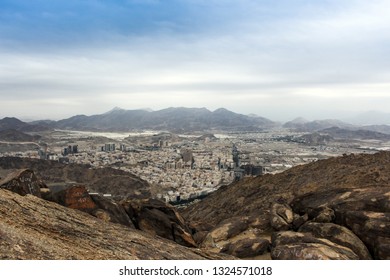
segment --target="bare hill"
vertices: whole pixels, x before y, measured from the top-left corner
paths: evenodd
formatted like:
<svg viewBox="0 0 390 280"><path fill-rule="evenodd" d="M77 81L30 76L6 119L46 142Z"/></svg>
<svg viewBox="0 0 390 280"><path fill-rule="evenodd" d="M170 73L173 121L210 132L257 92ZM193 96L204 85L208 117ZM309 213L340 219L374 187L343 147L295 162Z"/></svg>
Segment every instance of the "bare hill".
<svg viewBox="0 0 390 280"><path fill-rule="evenodd" d="M222 188L198 203L192 205L183 211L183 215L199 233L200 241L209 245L219 242L219 246L231 246L238 240L244 240L250 236L271 241L271 236L280 229L271 221L281 219L286 224L282 228L286 230L299 230L300 225L309 220L316 220L317 216L324 215L325 219L318 218L318 220L327 221L348 228L354 232L366 244L374 258L390 258L390 152L383 152L371 155L350 155L322 160L306 165L294 167L280 174L274 175L266 175L251 179L247 179ZM272 242L273 246L277 246L276 237Z"/></svg>
<svg viewBox="0 0 390 280"><path fill-rule="evenodd" d="M209 254L197 249L186 248L175 243L122 225L105 222L80 211L64 207L60 205L31 195L22 196L0 188L0 259L13 260L17 259L40 260L71 260L140 259L144 260L153 259L192 259L219 259L224 257L213 254Z"/></svg>
<svg viewBox="0 0 390 280"><path fill-rule="evenodd" d="M32 170L42 179L55 191L74 184L84 184L92 191L111 194L116 198L121 199L129 197L147 198L151 196L151 192L150 185L145 181L131 173L111 168L106 168L94 169L87 165L77 164L63 164L58 162L52 161L24 158L12 157L0 157L0 168L7 169L19 169L28 168Z"/></svg>
<svg viewBox="0 0 390 280"><path fill-rule="evenodd" d="M19 142L34 142L40 140L42 137L38 135L30 135L14 129L9 129L5 130L0 130L0 141Z"/></svg>

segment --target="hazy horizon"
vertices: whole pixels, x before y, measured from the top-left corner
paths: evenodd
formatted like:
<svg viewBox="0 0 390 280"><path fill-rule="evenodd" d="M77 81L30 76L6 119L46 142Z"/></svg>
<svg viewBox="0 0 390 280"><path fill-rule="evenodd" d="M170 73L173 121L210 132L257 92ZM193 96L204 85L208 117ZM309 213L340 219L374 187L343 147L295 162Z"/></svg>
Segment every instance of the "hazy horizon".
<svg viewBox="0 0 390 280"><path fill-rule="evenodd" d="M390 18L390 2L383 0L372 1L322 0L318 1L284 0L279 1L177 0L76 1L44 0L37 1L17 0L6 0L0 2L0 78L1 118L11 116L23 119L63 119L79 114L91 115L104 113L117 106L127 109L149 108L156 110L171 107L205 107L212 111L222 107L237 113L258 115L276 121L286 122L300 116L309 120L324 119L336 119L347 120L370 111L383 112L382 117L390 113L390 76L388 59Z"/></svg>
<svg viewBox="0 0 390 280"><path fill-rule="evenodd" d="M324 120L337 120L356 125L390 125L390 114L388 113L377 111L370 111L362 112L358 114L341 117L337 117L333 116L320 118L308 118L300 116L295 116L291 118L283 119L273 119L266 116L252 113L248 113L250 114L235 111L223 107L212 109L205 107L171 107L155 109L149 108L135 108L133 109L123 108L116 106L105 112L98 112L91 114L80 113L78 114L66 116L62 118L46 118L17 116L13 115L1 116L0 119L7 117L14 117L26 122L29 122L47 120L56 121L66 119L73 117L77 115L84 115L88 116L105 114L117 109L124 110L143 110L151 112L172 108L202 109L206 109L212 112L218 109L225 109L235 113L249 116L253 116L263 117L276 122L284 123L298 119L302 119L309 122L311 121Z"/></svg>

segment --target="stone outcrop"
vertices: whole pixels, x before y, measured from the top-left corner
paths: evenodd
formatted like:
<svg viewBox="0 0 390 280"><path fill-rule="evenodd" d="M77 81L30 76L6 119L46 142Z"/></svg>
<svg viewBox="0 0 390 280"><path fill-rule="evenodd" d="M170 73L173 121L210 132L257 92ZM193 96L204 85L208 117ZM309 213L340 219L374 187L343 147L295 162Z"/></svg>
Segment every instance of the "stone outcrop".
<svg viewBox="0 0 390 280"><path fill-rule="evenodd" d="M270 221L272 228L278 231L281 230L287 230L291 228L294 220L294 214L290 206L284 203L277 203L277 202L272 204L271 209L271 216Z"/></svg>
<svg viewBox="0 0 390 280"><path fill-rule="evenodd" d="M210 236L213 240L215 242L223 241L231 238L236 236L247 229L248 227L248 218L239 216L240 217L235 217L224 221L215 227L209 234Z"/></svg>
<svg viewBox="0 0 390 280"><path fill-rule="evenodd" d="M45 186L42 182L38 180L33 171L28 169L23 169L19 170L15 170L6 173L8 173L4 178L0 178L0 188L9 190L13 192L17 193L23 196L29 194L39 197L41 196L40 188Z"/></svg>
<svg viewBox="0 0 390 280"><path fill-rule="evenodd" d="M235 235L228 235L224 232L220 235L225 244L232 244L236 241L236 237L252 229L257 229L265 239L269 239L274 232L292 230L311 237L324 240L345 248L353 253L343 254L335 252L329 244L314 242L286 243L282 245L297 250L298 246L314 259L322 258L363 259L390 259L390 225L389 221L390 205L390 152L380 152L375 154L354 154L322 160L308 164L294 167L282 173L274 175L268 174L250 179L246 178L240 181L219 189L198 203L193 204L182 211L183 216L194 227L194 231L199 233L199 237L210 236L211 233L215 234L221 226L241 217L250 217L242 228L236 227ZM305 227L307 221L319 224L317 229ZM219 242L208 238L209 244L219 246ZM293 258L293 254L289 253L283 258ZM342 231L332 237L332 231ZM271 256L276 258L276 253Z"/></svg>
<svg viewBox="0 0 390 280"><path fill-rule="evenodd" d="M140 259L144 260L153 259L169 260L180 259L189 259L193 260L202 259L220 259L233 258L226 255L220 255L206 252L199 249L186 248L168 240L157 237L153 237L145 233L122 225L104 222L86 213L65 207L55 203L47 201L32 195L21 196L8 190L0 189L0 259L13 260L17 259L42 260L99 260L114 259L121 260Z"/></svg>
<svg viewBox="0 0 390 280"><path fill-rule="evenodd" d="M122 224L126 226L134 228L134 226L123 207L119 204L110 199L104 197L100 195L90 195L87 190L85 186L77 185L55 193L51 193L44 196L44 198L50 201L55 202L66 207L79 210L90 214L94 216L107 222L117 223Z"/></svg>
<svg viewBox="0 0 390 280"><path fill-rule="evenodd" d="M367 260L372 259L372 258L367 248L361 240L351 231L345 227L331 223L324 223L308 222L299 228L299 232L311 233L314 237L326 239L350 249L360 258L358 259Z"/></svg>
<svg viewBox="0 0 390 280"><path fill-rule="evenodd" d="M390 236L390 186L381 186L383 187L371 188L338 189L306 194L293 200L291 204L294 210L299 213L306 213L315 221L321 221L326 222L331 219L336 223L349 229L364 242L374 259L382 259L390 258L390 251L386 248L390 247L388 240ZM318 218L326 216L329 218L321 219ZM324 211L329 214L323 215Z"/></svg>
<svg viewBox="0 0 390 280"><path fill-rule="evenodd" d="M288 231L278 232L273 234L272 239L272 247L271 255L273 259L284 260L306 260L310 259L323 260L356 260L360 258L349 248L330 241L327 239L314 237L312 234L308 233Z"/></svg>
<svg viewBox="0 0 390 280"><path fill-rule="evenodd" d="M190 230L181 216L175 209L175 208L161 201L154 199L147 199L145 200L128 200L121 203L124 207L128 215L137 229L162 237L172 240L184 246L191 247L196 247L196 244L193 238Z"/></svg>
<svg viewBox="0 0 390 280"><path fill-rule="evenodd" d="M92 199L87 190L85 186L80 185L74 186L64 190L54 193L49 196L49 200L57 203L66 207L83 211L91 214L97 210L98 208L94 201Z"/></svg>
<svg viewBox="0 0 390 280"><path fill-rule="evenodd" d="M124 225L130 227L135 228L133 224L122 205L108 198L104 197L100 195L89 195L98 208L92 214L96 217L108 222L116 223Z"/></svg>
<svg viewBox="0 0 390 280"><path fill-rule="evenodd" d="M223 253L227 254L240 258L249 258L265 254L268 250L270 243L268 240L260 238L250 238L246 239L238 240L237 242L229 243L224 246L220 252Z"/></svg>
<svg viewBox="0 0 390 280"><path fill-rule="evenodd" d="M352 230L366 245L370 251L374 259L390 259L390 213L362 211L350 211L345 213L344 219L342 223Z"/></svg>

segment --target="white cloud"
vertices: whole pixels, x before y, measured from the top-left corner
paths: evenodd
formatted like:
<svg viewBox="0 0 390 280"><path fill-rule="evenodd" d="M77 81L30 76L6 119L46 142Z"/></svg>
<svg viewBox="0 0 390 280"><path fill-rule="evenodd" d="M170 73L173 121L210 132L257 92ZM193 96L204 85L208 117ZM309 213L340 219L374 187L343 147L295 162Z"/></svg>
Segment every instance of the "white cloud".
<svg viewBox="0 0 390 280"><path fill-rule="evenodd" d="M308 5L301 9L293 8L297 15L289 13L287 17L264 18L264 8L255 1L250 1L251 8L244 12L244 6L240 7L241 16L245 14L249 18L231 19L224 29L222 24L216 28L188 34L146 34L142 36L104 33L99 45L89 44L53 49L49 52L32 50L28 51L12 50L0 51L0 95L6 107L19 102L19 109L3 111L4 115L25 114L31 104L30 115L37 111L60 116L84 113L89 114L105 112L115 105L131 109L149 107L156 109L173 106L206 107L213 109L223 107L245 113L267 114L270 118L283 118L306 114L307 118L348 110L388 110L389 75L387 55L389 43L387 30L390 26L390 3L386 1L353 1L353 5L345 1L335 1L330 8ZM286 7L281 14L289 12Z"/></svg>

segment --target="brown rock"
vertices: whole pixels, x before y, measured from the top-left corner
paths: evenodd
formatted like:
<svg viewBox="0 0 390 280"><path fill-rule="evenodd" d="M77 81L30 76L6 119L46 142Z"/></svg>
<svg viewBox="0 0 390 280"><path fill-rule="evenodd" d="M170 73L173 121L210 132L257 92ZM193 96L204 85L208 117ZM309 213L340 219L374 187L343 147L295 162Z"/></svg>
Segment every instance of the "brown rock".
<svg viewBox="0 0 390 280"><path fill-rule="evenodd" d="M153 199L147 199L145 200L128 200L122 203L122 205L137 229L172 240L182 245L190 247L196 247L196 244L189 229L180 214L171 206L161 201Z"/></svg>
<svg viewBox="0 0 390 280"><path fill-rule="evenodd" d="M317 193L310 193L293 200L292 205L294 210L299 213L309 213L309 216L316 216L312 213L321 213L322 209L327 208L333 209L334 213L334 223L347 227L362 240L369 250L371 255L375 259L383 258L382 257L387 244L379 244L378 237L384 237L386 241L390 236L390 201L389 196L390 190L390 186L381 186L383 187L371 188L340 189L324 191ZM379 245L381 248L381 257L377 254ZM390 255L390 250L388 253Z"/></svg>
<svg viewBox="0 0 390 280"><path fill-rule="evenodd" d="M208 234L208 232L206 231L199 231L197 232L196 232L192 235L194 240L198 245L202 244L202 243L205 239Z"/></svg>
<svg viewBox="0 0 390 280"><path fill-rule="evenodd" d="M297 214L294 213L294 217L293 224L292 222L293 228L294 230L298 230L302 225L308 221L308 214L305 213L305 214L301 216Z"/></svg>
<svg viewBox="0 0 390 280"><path fill-rule="evenodd" d="M83 211L91 214L98 209L97 205L95 203L92 199L87 190L85 186L80 185L78 186L73 186L67 189L54 193L52 193L48 200L55 202L66 207Z"/></svg>
<svg viewBox="0 0 390 280"><path fill-rule="evenodd" d="M314 212L314 216L312 221L314 222L323 223L330 223L334 220L335 216L334 210L328 207L321 207L317 209Z"/></svg>
<svg viewBox="0 0 390 280"><path fill-rule="evenodd" d="M184 259L196 260L201 259L219 259L234 258L224 255L214 254L197 249L187 248L165 239L154 237L140 231L118 224L108 224L83 212L64 207L56 203L50 202L31 195L22 196L0 188L0 259L54 260L58 259L67 260L77 259L82 260L105 260L109 259L123 260L140 259L144 260L155 259L165 260Z"/></svg>
<svg viewBox="0 0 390 280"><path fill-rule="evenodd" d="M384 213L362 211L350 211L343 213L344 217L343 224L349 228L365 243L367 247L370 251L374 259L388 259L390 255L390 212Z"/></svg>
<svg viewBox="0 0 390 280"><path fill-rule="evenodd" d="M278 231L286 230L291 229L294 218L294 214L291 208L288 204L282 203L284 204L278 203L277 202L272 204L271 209L270 216L271 214L270 220L272 228Z"/></svg>
<svg viewBox="0 0 390 280"><path fill-rule="evenodd" d="M229 219L227 219L215 227L210 233L211 238L216 242L227 240L235 236L236 236L247 229L248 229L248 217L238 216L240 217L236 217Z"/></svg>
<svg viewBox="0 0 390 280"><path fill-rule="evenodd" d="M267 251L270 244L269 240L258 238L254 239L248 239L240 240L236 242L227 244L222 248L221 253L223 253L235 256L239 258L249 258L265 254Z"/></svg>
<svg viewBox="0 0 390 280"><path fill-rule="evenodd" d="M330 223L321 223L309 222L300 227L299 232L307 232L318 238L322 238L327 239L335 243L340 245L351 249L355 253L359 256L359 259L368 260L372 258L367 248L361 240L351 231L345 227L338 225Z"/></svg>
<svg viewBox="0 0 390 280"><path fill-rule="evenodd" d="M273 175L268 174L254 178L245 178L228 186L221 187L198 203L193 204L182 210L183 215L189 223L197 225L196 229L201 228L201 224L217 226L230 219L245 216L251 217L257 216L260 222L267 219L267 223L257 223L256 227L248 220L248 227L257 229L265 234L271 234L276 230L271 227L270 210L273 203L282 197L290 205L294 212L304 217L305 213L311 219L335 223L350 229L366 244L373 258L379 258L378 254L373 251L379 248L378 241L371 240L372 246L354 230L345 224L346 212L351 211L366 211L382 213L390 213L390 185L390 152L381 152L374 154L358 154L332 158L294 167L284 172ZM302 223L297 216L292 228L297 230ZM334 211L334 218L330 210L328 215L320 211L324 206ZM381 245L381 257L386 249L386 243ZM390 234L381 234L385 243ZM284 222L284 228L290 228ZM212 227L206 231L213 231Z"/></svg>
<svg viewBox="0 0 390 280"><path fill-rule="evenodd" d="M329 246L324 244L312 243L302 243L298 244L288 244L279 246L275 248L271 251L271 258L274 260L350 260L350 258L344 255L339 253ZM351 259L357 259L356 257Z"/></svg>
<svg viewBox="0 0 390 280"><path fill-rule="evenodd" d="M326 239L314 237L311 233L306 233L287 231L274 233L272 236L272 245L271 256L273 259L286 260L291 259L296 260L319 259L330 259L341 260L345 259L350 260L356 260L360 258L350 249L330 241Z"/></svg>
<svg viewBox="0 0 390 280"><path fill-rule="evenodd" d="M325 160L321 160L308 164L297 166L275 175L268 174L254 178L248 178L219 189L205 198L200 203L196 203L182 210L184 218L192 223L205 223L217 225L224 220L237 216L252 216L255 212L269 220L268 212L273 202L282 197L289 201L297 197L301 197L309 193L318 195L317 200L325 191L334 190L340 190L344 193L354 189L362 189L362 194L368 189L374 189L383 194L390 192L389 188L390 172L390 152L381 152L374 154L358 154L341 157L333 157ZM317 204L316 208L323 204L329 204L333 196L328 198L324 197L321 204ZM308 213L304 210L301 215ZM389 202L388 196L385 201ZM268 231L268 228L261 228Z"/></svg>
<svg viewBox="0 0 390 280"><path fill-rule="evenodd" d="M386 237L377 237L374 244L374 254L378 259L385 260L390 260L390 238Z"/></svg>
<svg viewBox="0 0 390 280"><path fill-rule="evenodd" d="M44 184L38 180L33 171L28 169L19 169L21 170L16 170L8 173L3 179L0 179L0 188L9 190L13 192L17 193L23 196L29 194L39 197L41 197L40 188L44 186Z"/></svg>
<svg viewBox="0 0 390 280"><path fill-rule="evenodd" d="M96 211L92 212L94 216L102 219L108 222L118 223L130 227L135 228L133 224L122 205L121 205L110 199L99 195L89 195L98 208Z"/></svg>
<svg viewBox="0 0 390 280"><path fill-rule="evenodd" d="M203 239L200 245L201 248L216 248L217 246L217 244L215 243L213 238L210 233L206 235Z"/></svg>

